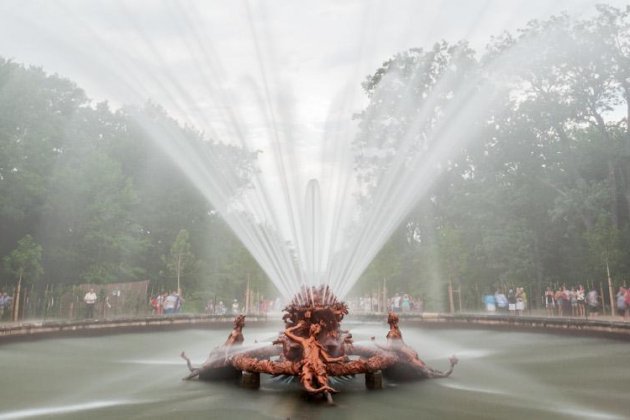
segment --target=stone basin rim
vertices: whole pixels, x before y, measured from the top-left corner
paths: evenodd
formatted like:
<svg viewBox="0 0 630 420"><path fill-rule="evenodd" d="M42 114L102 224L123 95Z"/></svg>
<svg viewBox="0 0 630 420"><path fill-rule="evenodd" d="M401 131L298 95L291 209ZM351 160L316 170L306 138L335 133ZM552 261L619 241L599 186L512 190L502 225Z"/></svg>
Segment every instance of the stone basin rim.
<svg viewBox="0 0 630 420"><path fill-rule="evenodd" d="M222 329L231 327L233 316L223 316L182 314L167 316L151 316L96 320L34 320L0 325L0 345L4 343L62 337L103 335L140 332L163 331L181 329L201 329L205 328ZM423 313L425 314L400 314L401 325L423 328L438 328L477 329L522 332L531 332L609 338L624 340L630 340L630 322L601 318L590 319L531 316L514 316L508 315ZM372 323L386 325L386 314L352 314L346 318L350 327L355 323ZM254 328L281 324L276 317L270 314L268 316L248 315L246 319L247 325ZM378 335L378 330L373 332Z"/></svg>

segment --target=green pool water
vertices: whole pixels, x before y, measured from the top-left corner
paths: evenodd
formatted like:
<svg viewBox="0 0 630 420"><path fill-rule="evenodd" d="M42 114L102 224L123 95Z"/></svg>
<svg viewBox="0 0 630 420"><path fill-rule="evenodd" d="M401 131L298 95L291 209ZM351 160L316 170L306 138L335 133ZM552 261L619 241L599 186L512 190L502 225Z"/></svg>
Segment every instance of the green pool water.
<svg viewBox="0 0 630 420"><path fill-rule="evenodd" d="M267 376L263 376L261 389L257 391L246 390L230 383L212 383L180 380L188 373L185 364L178 356L184 349L194 362L201 363L212 347L224 341L230 330L185 330L170 332L125 334L96 337L48 339L34 342L14 343L0 346L0 419L36 418L83 419L288 419L552 419L560 418L615 419L630 418L628 391L630 372L630 348L627 342L573 336L476 330L430 330L407 328L401 324L405 341L414 347L428 364L439 369L447 369L449 355L456 354L461 361L450 378L409 383L386 382L384 390L366 391L362 375L334 385L339 391L332 406L309 400L296 384L286 384ZM385 337L387 325L375 323L348 325L357 341L368 340L370 336ZM246 342L271 340L281 328L244 328Z"/></svg>

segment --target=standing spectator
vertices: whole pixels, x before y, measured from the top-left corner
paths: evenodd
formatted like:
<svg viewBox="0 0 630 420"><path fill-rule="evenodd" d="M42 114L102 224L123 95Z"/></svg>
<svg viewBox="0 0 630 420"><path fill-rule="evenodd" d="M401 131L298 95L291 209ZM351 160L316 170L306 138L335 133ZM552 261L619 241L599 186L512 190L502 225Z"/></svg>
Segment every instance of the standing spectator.
<svg viewBox="0 0 630 420"><path fill-rule="evenodd" d="M167 295L164 301L164 313L167 314L171 314L175 313L178 299L177 293L174 291Z"/></svg>
<svg viewBox="0 0 630 420"><path fill-rule="evenodd" d="M212 298L208 299L205 309L206 314L214 314L215 312L214 302Z"/></svg>
<svg viewBox="0 0 630 420"><path fill-rule="evenodd" d="M507 298L508 300L508 307L510 314L514 314L516 310L516 295L513 289L509 289Z"/></svg>
<svg viewBox="0 0 630 420"><path fill-rule="evenodd" d="M625 321L627 321L630 317L630 288L627 288L625 292L624 303L625 303L624 320Z"/></svg>
<svg viewBox="0 0 630 420"><path fill-rule="evenodd" d="M167 296L167 292L163 292L159 294L158 294L156 299L157 301L157 311L156 313L161 316L164 312L164 303Z"/></svg>
<svg viewBox="0 0 630 420"><path fill-rule="evenodd" d="M551 316L554 314L555 298L554 293L551 287L547 287L544 295L544 299L547 316Z"/></svg>
<svg viewBox="0 0 630 420"><path fill-rule="evenodd" d="M576 287L572 287L570 291L568 293L568 299L570 303L571 307L571 316L573 316L574 317L578 315L578 311L577 292L575 288Z"/></svg>
<svg viewBox="0 0 630 420"><path fill-rule="evenodd" d="M586 302L588 306L588 310L590 314L594 316L598 315L599 301L599 296L597 291L595 287L593 287L591 291L589 291L586 298Z"/></svg>
<svg viewBox="0 0 630 420"><path fill-rule="evenodd" d="M5 292L3 295L4 299L4 319L6 320L10 320L12 316L13 304L13 296L9 295Z"/></svg>
<svg viewBox="0 0 630 420"><path fill-rule="evenodd" d="M506 312L508 308L508 300L504 293L500 290L495 291L495 298L497 306L499 312Z"/></svg>
<svg viewBox="0 0 630 420"><path fill-rule="evenodd" d="M260 313L266 315L269 309L269 301L261 297L261 299L259 303Z"/></svg>
<svg viewBox="0 0 630 420"><path fill-rule="evenodd" d="M523 311L525 310L526 300L526 296L523 288L517 286L516 291L516 310L518 315L522 315Z"/></svg>
<svg viewBox="0 0 630 420"><path fill-rule="evenodd" d="M410 312L411 307L410 304L410 298L408 294L404 294L401 305L402 312Z"/></svg>
<svg viewBox="0 0 630 420"><path fill-rule="evenodd" d="M182 308L183 302L184 304L184 299L180 296L179 292L175 291L176 292L173 292L176 298L175 305L175 313L180 313Z"/></svg>
<svg viewBox="0 0 630 420"><path fill-rule="evenodd" d="M234 299L231 307L232 313L232 314L236 315L239 314L239 308L240 310L239 304L237 299Z"/></svg>
<svg viewBox="0 0 630 420"><path fill-rule="evenodd" d="M580 284L579 284L576 291L576 297L578 305L578 316L583 317L585 316L585 291L584 287Z"/></svg>
<svg viewBox="0 0 630 420"><path fill-rule="evenodd" d="M484 294L483 301L484 305L487 312L491 312L492 313L496 312L496 305L495 296L489 293L485 295Z"/></svg>
<svg viewBox="0 0 630 420"><path fill-rule="evenodd" d="M393 309L395 313L399 313L401 312L401 308L402 298L399 293L396 293L393 299Z"/></svg>
<svg viewBox="0 0 630 420"><path fill-rule="evenodd" d="M152 307L152 314L155 315L159 314L161 307L160 302L159 304L160 293L156 295L151 297L149 302L151 307Z"/></svg>
<svg viewBox="0 0 630 420"><path fill-rule="evenodd" d="M367 313L371 312L371 301L370 297L367 296L363 298L360 298L360 305L363 312Z"/></svg>
<svg viewBox="0 0 630 420"><path fill-rule="evenodd" d="M216 314L219 315L225 315L226 313L226 308L223 302L223 301L220 300L216 307Z"/></svg>
<svg viewBox="0 0 630 420"><path fill-rule="evenodd" d="M88 292L85 295L83 299L86 305L86 318L91 320L94 316L94 308L96 304L97 298L97 296L93 288L90 288Z"/></svg>
<svg viewBox="0 0 630 420"><path fill-rule="evenodd" d="M616 296L617 311L619 316L624 316L624 320L625 318L625 307L626 309L625 299L626 289L622 286L620 286Z"/></svg>
<svg viewBox="0 0 630 420"><path fill-rule="evenodd" d="M13 306L13 296L9 295L6 293L4 293L4 304L5 310L4 308L5 314L5 320L10 320L12 316Z"/></svg>
<svg viewBox="0 0 630 420"><path fill-rule="evenodd" d="M7 297L6 293L0 292L0 321L3 320L4 316L5 307L6 301L6 297Z"/></svg>
<svg viewBox="0 0 630 420"><path fill-rule="evenodd" d="M559 317L564 315L564 306L566 298L564 287L565 286L562 286L556 291L555 296L555 300L558 313Z"/></svg>

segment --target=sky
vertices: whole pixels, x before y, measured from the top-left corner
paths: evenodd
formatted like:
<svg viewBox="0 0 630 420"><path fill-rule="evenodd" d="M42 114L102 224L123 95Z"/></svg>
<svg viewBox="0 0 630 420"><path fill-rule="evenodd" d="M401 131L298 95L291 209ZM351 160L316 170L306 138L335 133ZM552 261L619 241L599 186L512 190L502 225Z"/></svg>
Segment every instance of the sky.
<svg viewBox="0 0 630 420"><path fill-rule="evenodd" d="M492 36L524 26L530 19L544 19L564 11L578 17L593 13L597 0L283 0L264 1L226 0L181 1L163 0L0 0L0 56L29 65L42 66L44 70L72 79L95 101L107 101L115 108L122 105L141 105L149 101L159 104L182 123L192 125L218 141L246 144L253 149L267 150L270 136L280 129L290 132L291 140L303 158L299 165L306 179L317 177L328 168L316 157L323 141L353 137L352 115L360 111L368 102L359 84L393 54L414 47L428 48L440 39L455 42L466 38L476 50L482 50ZM265 166L272 157L269 153L262 156L261 165ZM610 4L623 5L619 0L611 0Z"/></svg>
<svg viewBox="0 0 630 420"><path fill-rule="evenodd" d="M435 41L467 39L477 49L482 49L491 36L520 27L532 19L542 19L565 11L576 16L593 13L595 0L398 0L376 1L352 0L313 1L294 0L254 1L215 0L200 1L113 0L1 0L0 5L0 56L25 64L41 66L46 70L74 80L96 101L108 100L112 105L144 103L148 100L161 104L179 118L227 140L234 134L222 124L226 108L231 108L255 130L261 113L252 97L257 95L290 104L291 119L301 138L320 137L327 120L343 112L340 102L346 103L345 112L354 113L366 103L358 83L394 53L413 47L430 47ZM228 100L216 100L218 89L228 95ZM618 0L609 4L623 5Z"/></svg>

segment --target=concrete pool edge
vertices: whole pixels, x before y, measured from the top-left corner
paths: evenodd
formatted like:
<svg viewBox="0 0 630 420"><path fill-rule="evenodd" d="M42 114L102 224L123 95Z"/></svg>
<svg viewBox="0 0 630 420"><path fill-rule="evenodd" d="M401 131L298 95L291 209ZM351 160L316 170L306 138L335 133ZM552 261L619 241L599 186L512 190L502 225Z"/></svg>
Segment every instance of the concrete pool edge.
<svg viewBox="0 0 630 420"><path fill-rule="evenodd" d="M160 316L148 316L142 317L93 320L54 320L26 321L8 324L0 324L0 345L8 342L25 341L59 337L84 336L92 336L114 334L200 328L231 328L233 321L233 316L220 316L185 314L180 315ZM262 316L251 315L246 318L249 326L273 324L275 320ZM277 324L282 324L279 319Z"/></svg>
<svg viewBox="0 0 630 420"><path fill-rule="evenodd" d="M600 318L593 319L531 316L517 316L494 314L455 314L425 313L423 314L401 314L400 324L402 328L406 326L434 328L484 329L521 332L526 331L533 332L603 337L626 340L630 340L630 322L626 322ZM231 328L233 320L232 316L223 316L183 314L167 316L151 316L114 319L69 321L59 320L29 321L7 324L0 324L0 344L11 342L59 337L99 335L139 332L202 328ZM247 315L247 326L263 326L276 324L281 325L281 317L271 314L267 316ZM376 322L385 324L386 314L353 314L346 319L350 322Z"/></svg>
<svg viewBox="0 0 630 420"><path fill-rule="evenodd" d="M551 317L523 315L468 313L453 314L433 313L401 315L400 320L401 329L405 326L436 328L480 329L519 332L530 332L584 336L630 340L630 323L602 316L588 319L571 317ZM384 315L362 315L362 321L382 321Z"/></svg>

